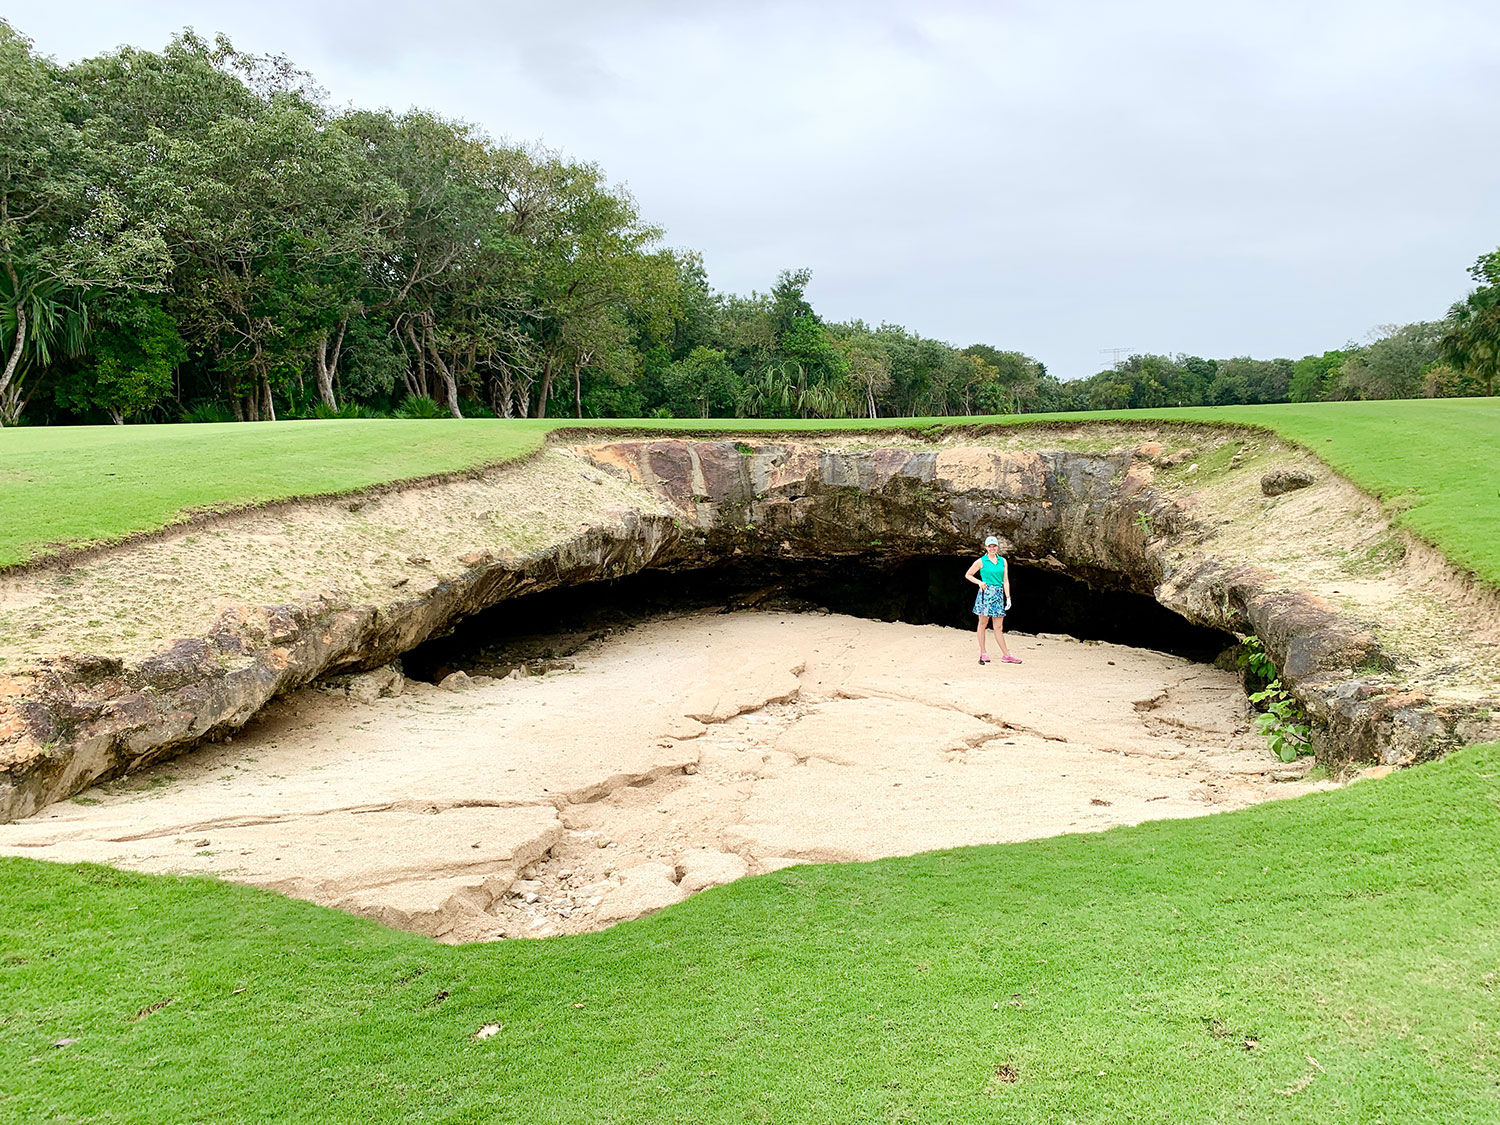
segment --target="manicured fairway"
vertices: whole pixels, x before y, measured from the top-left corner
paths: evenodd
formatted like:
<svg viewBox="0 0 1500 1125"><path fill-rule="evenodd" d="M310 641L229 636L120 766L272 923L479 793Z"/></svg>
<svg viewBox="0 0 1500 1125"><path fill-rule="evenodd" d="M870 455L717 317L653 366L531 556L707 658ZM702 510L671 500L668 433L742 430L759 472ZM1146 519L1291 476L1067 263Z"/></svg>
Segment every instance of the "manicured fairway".
<svg viewBox="0 0 1500 1125"><path fill-rule="evenodd" d="M550 430L578 423L567 420L380 420L0 430L0 567L23 561L56 546L112 539L161 527L193 509L246 505L291 497L350 491L376 484L502 462L534 452ZM1086 424L1091 421L1192 422L1261 426L1306 446L1363 488L1390 501L1399 521L1443 550L1451 560L1494 585L1500 581L1500 398L1284 405L958 419L896 419L797 422L783 420L589 421L590 427L708 432L806 432L964 425Z"/></svg>
<svg viewBox="0 0 1500 1125"><path fill-rule="evenodd" d="M1500 1121L1500 744L1344 790L1202 819L861 865L794 869L718 889L650 918L589 937L445 948L305 904L230 885L0 860L0 1120L64 1121L865 1122Z"/></svg>

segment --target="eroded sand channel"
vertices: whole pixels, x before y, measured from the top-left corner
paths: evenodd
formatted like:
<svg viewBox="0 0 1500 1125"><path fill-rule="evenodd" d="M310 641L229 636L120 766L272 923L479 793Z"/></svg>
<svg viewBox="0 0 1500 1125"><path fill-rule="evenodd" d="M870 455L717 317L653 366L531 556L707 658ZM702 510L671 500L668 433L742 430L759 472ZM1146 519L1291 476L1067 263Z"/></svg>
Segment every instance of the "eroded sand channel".
<svg viewBox="0 0 1500 1125"><path fill-rule="evenodd" d="M486 683L459 694L412 682L402 695L362 705L308 690L274 704L245 734L0 827L0 852L56 860L89 860L145 871L206 873L284 892L455 942L594 930L670 904L706 887L799 862L870 859L952 846L1002 842L1224 810L1306 791L1248 730L1243 693L1233 675L1151 651L1044 636L1012 640L1023 666L977 665L969 638L953 629L877 622L835 615L707 613L651 621L583 651L572 671Z"/></svg>

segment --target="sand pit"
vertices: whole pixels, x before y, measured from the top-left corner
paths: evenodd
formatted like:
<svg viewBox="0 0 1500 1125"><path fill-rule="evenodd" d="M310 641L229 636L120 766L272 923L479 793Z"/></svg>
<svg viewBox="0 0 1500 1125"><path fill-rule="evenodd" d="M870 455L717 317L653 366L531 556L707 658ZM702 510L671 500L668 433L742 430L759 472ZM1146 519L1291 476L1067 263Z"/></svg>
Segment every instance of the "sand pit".
<svg viewBox="0 0 1500 1125"><path fill-rule="evenodd" d="M284 892L454 942L591 931L671 904L707 887L795 863L871 859L953 846L1011 841L1230 809L1317 788L1274 759L1249 728L1243 693L1233 675L1155 652L1049 636L1014 638L1023 665L977 665L971 639L956 630L810 614L691 614L652 621L586 648L569 672L485 682L459 693L411 682L400 696L361 704L308 689L278 702L238 738L86 793L0 830L0 853L63 861L89 860L137 870L210 874Z"/></svg>

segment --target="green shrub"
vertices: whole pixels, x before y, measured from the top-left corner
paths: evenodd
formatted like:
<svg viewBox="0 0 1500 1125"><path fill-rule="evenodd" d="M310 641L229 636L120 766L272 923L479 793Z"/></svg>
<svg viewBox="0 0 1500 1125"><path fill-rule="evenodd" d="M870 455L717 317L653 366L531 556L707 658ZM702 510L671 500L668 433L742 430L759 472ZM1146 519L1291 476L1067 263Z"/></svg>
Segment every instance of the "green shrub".
<svg viewBox="0 0 1500 1125"><path fill-rule="evenodd" d="M381 412L373 408L359 403L347 402L336 410L329 408L326 404L319 402L308 410L302 417L317 419L351 419L374 418L385 416Z"/></svg>
<svg viewBox="0 0 1500 1125"><path fill-rule="evenodd" d="M460 397L460 410L465 418L496 418L495 412L487 406L475 400Z"/></svg>
<svg viewBox="0 0 1500 1125"><path fill-rule="evenodd" d="M210 401L203 401L196 403L184 410L182 417L183 423L226 423L235 421L234 416L228 407L221 403Z"/></svg>
<svg viewBox="0 0 1500 1125"><path fill-rule="evenodd" d="M407 419L432 419L448 417L448 411L429 396L408 396L393 412L395 417Z"/></svg>
<svg viewBox="0 0 1500 1125"><path fill-rule="evenodd" d="M1250 636L1245 638L1239 658L1240 667L1254 680L1265 686L1249 695L1249 701L1260 711L1255 720L1257 731L1266 738L1270 748L1282 762L1291 762L1300 756L1311 752L1310 729L1306 713L1301 704L1281 682L1275 664L1258 637Z"/></svg>

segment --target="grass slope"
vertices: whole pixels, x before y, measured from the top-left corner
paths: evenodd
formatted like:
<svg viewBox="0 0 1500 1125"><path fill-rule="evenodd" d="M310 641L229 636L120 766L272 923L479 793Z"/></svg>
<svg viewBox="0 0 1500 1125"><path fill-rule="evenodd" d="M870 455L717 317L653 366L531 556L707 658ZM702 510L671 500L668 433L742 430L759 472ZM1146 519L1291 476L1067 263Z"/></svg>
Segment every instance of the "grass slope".
<svg viewBox="0 0 1500 1125"><path fill-rule="evenodd" d="M1500 873L1493 860L1500 819L1500 743L1349 789L1207 818L866 864L792 869L709 892L659 915L586 937L450 948L266 893L209 881L129 875L98 867L0 860L0 1119L8 1121L229 1121L866 1122L1500 1121ZM473 1038L485 1023L504 1025L491 1039Z"/></svg>
<svg viewBox="0 0 1500 1125"><path fill-rule="evenodd" d="M382 420L336 420L248 424L21 428L0 430L0 567L23 561L56 546L115 539L164 526L191 510L248 505L299 496L350 491L383 483L469 469L528 455L538 447L553 423L541 421Z"/></svg>
<svg viewBox="0 0 1500 1125"><path fill-rule="evenodd" d="M17 564L61 545L110 540L163 526L193 509L233 506L363 488L370 485L503 462L535 452L550 430L578 423L568 420L321 421L227 425L0 429L0 567ZM960 419L897 419L800 422L783 420L591 421L590 426L686 432L825 432L924 426L1078 424L1092 421L1229 423L1264 427L1309 448L1364 489L1391 502L1398 521L1441 549L1451 560L1495 586L1500 580L1500 399L1278 405Z"/></svg>
<svg viewBox="0 0 1500 1125"><path fill-rule="evenodd" d="M1451 561L1490 584L1500 587L1500 398L1269 405L1218 410L1185 409L1179 413L1188 421L1196 415L1259 425L1311 450L1337 471L1386 502L1396 521L1441 550Z"/></svg>

